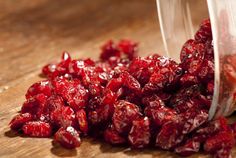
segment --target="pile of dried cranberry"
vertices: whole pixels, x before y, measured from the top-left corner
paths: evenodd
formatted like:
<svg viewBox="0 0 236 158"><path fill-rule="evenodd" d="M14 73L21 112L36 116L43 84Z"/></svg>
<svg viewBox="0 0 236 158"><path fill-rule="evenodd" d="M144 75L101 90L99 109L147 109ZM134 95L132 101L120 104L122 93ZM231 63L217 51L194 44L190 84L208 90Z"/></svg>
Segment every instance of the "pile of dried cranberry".
<svg viewBox="0 0 236 158"><path fill-rule="evenodd" d="M184 45L181 51L180 56L181 63L178 63L171 59L157 54L145 57L137 57L137 43L127 40L122 40L117 44L110 41L103 45L100 60L96 61L90 59L80 60L73 60L68 53L64 52L59 63L46 65L42 71L47 79L33 84L28 90L26 94L26 100L22 106L20 114L14 117L10 124L11 129L32 137L49 137L54 136L54 140L67 148L74 148L80 146L81 140L79 138L88 135L94 137L103 137L105 141L113 145L128 144L133 148L142 148L150 146L154 146L161 149L173 151L183 156L188 156L201 150L220 158L228 158L235 143L236 133L236 124L229 125L223 116L213 121L208 121L208 112L212 99L214 84L214 61L211 28L209 19L202 22L194 38L187 41Z"/></svg>

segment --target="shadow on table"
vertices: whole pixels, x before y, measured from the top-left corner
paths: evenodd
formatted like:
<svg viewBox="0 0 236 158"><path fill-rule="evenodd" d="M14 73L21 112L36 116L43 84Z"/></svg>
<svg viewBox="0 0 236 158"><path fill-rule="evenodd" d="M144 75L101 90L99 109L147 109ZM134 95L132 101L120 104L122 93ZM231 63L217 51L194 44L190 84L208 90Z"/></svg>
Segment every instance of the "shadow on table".
<svg viewBox="0 0 236 158"><path fill-rule="evenodd" d="M62 147L57 143L53 141L52 140L52 144L51 153L59 157L72 157L77 155L77 150L75 149L66 149Z"/></svg>

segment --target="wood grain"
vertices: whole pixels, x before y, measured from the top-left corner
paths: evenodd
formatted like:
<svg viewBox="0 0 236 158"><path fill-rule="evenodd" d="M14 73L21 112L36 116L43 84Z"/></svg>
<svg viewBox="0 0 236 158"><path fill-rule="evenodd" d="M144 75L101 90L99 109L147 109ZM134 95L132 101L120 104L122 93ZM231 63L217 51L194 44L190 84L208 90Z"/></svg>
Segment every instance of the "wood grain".
<svg viewBox="0 0 236 158"><path fill-rule="evenodd" d="M98 140L94 140L90 138L85 138L80 148L73 150L67 150L60 147L52 145L52 139L47 139L25 138L14 133L9 130L8 124L10 120L20 109L21 105L24 100L24 95L28 87L34 82L43 79L39 77L42 65L52 61L58 60L62 51L65 50L71 52L73 57L78 58L90 57L95 59L98 57L100 44L109 39L114 39L127 38L134 39L140 42L140 48L141 56L155 52L162 54L163 49L157 16L155 2L154 0L99 0L95 1L79 0L6 0L0 2L0 103L0 157L97 157L101 158L108 157L148 157L170 158L179 157L173 154L155 149L146 149L142 151L136 151L123 147L113 147ZM202 154L191 156L193 157L207 157ZM235 148L232 154L236 155Z"/></svg>

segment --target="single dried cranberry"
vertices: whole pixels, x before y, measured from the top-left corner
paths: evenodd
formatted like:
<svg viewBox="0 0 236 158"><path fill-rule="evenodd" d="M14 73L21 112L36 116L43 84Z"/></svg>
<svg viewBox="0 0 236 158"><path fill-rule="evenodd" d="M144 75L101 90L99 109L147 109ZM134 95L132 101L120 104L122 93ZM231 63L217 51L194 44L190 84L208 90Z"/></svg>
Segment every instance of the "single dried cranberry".
<svg viewBox="0 0 236 158"><path fill-rule="evenodd" d="M153 69L156 70L152 74L150 78L148 83L144 86L144 92L148 92L159 91L163 89L163 88L170 89L171 89L171 86L173 86L177 83L180 78L182 74L182 69L176 62L171 59L164 57L159 57L158 59L157 66Z"/></svg>
<svg viewBox="0 0 236 158"><path fill-rule="evenodd" d="M132 58L136 57L137 49L138 49L137 46L139 44L130 40L124 39L120 41L118 45L119 50L123 53L127 55L129 59L134 59Z"/></svg>
<svg viewBox="0 0 236 158"><path fill-rule="evenodd" d="M164 106L159 107L159 106L152 102L151 102L150 106L148 106L146 107L144 112L146 115L147 116L153 120L154 124L158 127L162 125L166 122L173 120L177 118L177 114L174 110Z"/></svg>
<svg viewBox="0 0 236 158"><path fill-rule="evenodd" d="M81 109L76 112L76 116L78 123L80 131L84 133L86 135L88 132L88 125L86 113L84 109Z"/></svg>
<svg viewBox="0 0 236 158"><path fill-rule="evenodd" d="M118 78L113 78L107 83L106 88L107 89L111 90L111 91L115 92L119 91L117 90L122 87L123 83L122 79L120 77Z"/></svg>
<svg viewBox="0 0 236 158"><path fill-rule="evenodd" d="M54 136L54 140L60 144L62 146L66 148L70 148L68 149L79 147L81 143L80 135L79 134L73 127L70 126L66 128L61 127L55 134Z"/></svg>
<svg viewBox="0 0 236 158"><path fill-rule="evenodd" d="M183 56L181 62L180 66L184 69L183 70L187 71L191 74L196 75L198 74L200 68L201 68L205 54L205 45L201 43L197 43L197 44L193 42L187 43L190 41L187 41L184 46L182 50L184 51L186 46L187 48L191 47L185 51L190 51L191 52L182 53L187 55L181 55ZM192 46L187 46L190 45Z"/></svg>
<svg viewBox="0 0 236 158"><path fill-rule="evenodd" d="M148 118L149 117L144 117L144 118L136 120L133 121L131 130L130 131L128 137L128 139L130 143L133 148L142 148L148 145L150 141L151 134L150 133L150 122Z"/></svg>
<svg viewBox="0 0 236 158"><path fill-rule="evenodd" d="M50 124L45 122L39 121L31 121L29 122L28 122L24 125L23 125L22 129L25 135L33 137L50 137L52 133L52 128Z"/></svg>
<svg viewBox="0 0 236 158"><path fill-rule="evenodd" d="M217 152L218 150L225 149L232 149L235 144L235 141L234 136L232 131L228 130L229 131L222 131L213 136L212 136L206 140L206 141L204 145L204 149L205 151L210 153L213 154Z"/></svg>
<svg viewBox="0 0 236 158"><path fill-rule="evenodd" d="M22 107L21 108L21 112L24 113L29 113L35 116L36 117L40 117L42 115L43 111L47 98L48 97L41 93L36 95L35 96L30 98L26 101L24 103Z"/></svg>
<svg viewBox="0 0 236 158"><path fill-rule="evenodd" d="M52 123L58 127L62 127L66 128L66 127L74 125L76 121L75 120L75 114L72 108L71 108L67 106L63 106L59 108L58 108L51 112L50 119Z"/></svg>
<svg viewBox="0 0 236 158"><path fill-rule="evenodd" d="M212 61L208 60L204 60L202 65L200 69L199 68L199 73L197 75L202 81L208 83L210 81L214 78L214 63Z"/></svg>
<svg viewBox="0 0 236 158"><path fill-rule="evenodd" d="M185 74L180 78L180 84L184 87L192 86L192 85L196 84L200 83L199 82L198 78L194 75L188 74L189 73Z"/></svg>
<svg viewBox="0 0 236 158"><path fill-rule="evenodd" d="M139 110L139 107L134 104L131 103L123 100L121 100L116 103L116 104L114 113L112 118L113 124L115 128L119 133L127 135L130 130L132 125L132 121L137 119L140 118L141 114Z"/></svg>
<svg viewBox="0 0 236 158"><path fill-rule="evenodd" d="M123 72L120 77L121 77L122 81L123 81L123 85L129 89L135 92L139 92L141 89L141 87L138 81L132 76L127 72Z"/></svg>
<svg viewBox="0 0 236 158"><path fill-rule="evenodd" d="M188 139L190 140L187 140L187 142L180 146L176 148L175 147L175 152L182 156L186 157L198 152L200 149L200 144L201 146L200 142L198 142L192 139Z"/></svg>
<svg viewBox="0 0 236 158"><path fill-rule="evenodd" d="M101 104L104 105L112 105L116 102L117 98L118 97L116 93L108 89L104 92L103 96L104 95L101 101Z"/></svg>
<svg viewBox="0 0 236 158"><path fill-rule="evenodd" d="M14 117L9 124L11 129L13 130L17 130L21 129L22 126L26 123L32 120L33 118L31 114L29 113L22 113L24 114L19 114Z"/></svg>
<svg viewBox="0 0 236 158"><path fill-rule="evenodd" d="M121 136L120 135L114 128L111 124L104 132L104 137L105 141L111 144L115 145L122 144L126 143L126 139Z"/></svg>
<svg viewBox="0 0 236 158"><path fill-rule="evenodd" d="M217 133L221 130L227 130L228 128L227 122L226 118L222 117L219 118L213 121L209 122L205 125L198 129L194 134L194 139L200 142L205 142L207 138L211 137L211 136L216 134Z"/></svg>
<svg viewBox="0 0 236 158"><path fill-rule="evenodd" d="M65 104L62 97L61 97L57 95L52 95L48 98L47 98L44 108L43 113L48 114L49 114L53 111L60 108L65 105Z"/></svg>
<svg viewBox="0 0 236 158"><path fill-rule="evenodd" d="M58 74L56 70L57 66L57 64L53 63L45 65L42 69L42 74L48 77L54 77L58 75Z"/></svg>
<svg viewBox="0 0 236 158"><path fill-rule="evenodd" d="M149 80L150 77L153 70L153 67L149 67L150 65L150 61L140 57L136 57L138 58L133 59L130 64L129 67L129 73L141 83L141 85L145 85Z"/></svg>
<svg viewBox="0 0 236 158"><path fill-rule="evenodd" d="M183 141L184 137L184 135L182 133L182 126L180 122L176 121L168 121L170 122L166 122L161 128L158 134L157 133L156 142L156 146L160 147L161 148L166 150L174 148L177 145Z"/></svg>
<svg viewBox="0 0 236 158"><path fill-rule="evenodd" d="M68 84L65 84L65 86L62 92L61 93L62 96L66 101L69 105L71 107L76 111L80 109L85 107L87 103L88 97L88 90L83 87L82 85L75 82L72 82Z"/></svg>
<svg viewBox="0 0 236 158"><path fill-rule="evenodd" d="M96 83L93 83L89 85L88 89L91 95L96 96L100 96L103 90L103 88L100 84Z"/></svg>
<svg viewBox="0 0 236 158"><path fill-rule="evenodd" d="M35 96L36 95L41 93L45 95L46 96L51 96L52 92L52 87L51 89L50 81L48 80L45 80L37 82L30 86L30 87L27 92L25 96L26 96L26 99L28 99Z"/></svg>
<svg viewBox="0 0 236 158"><path fill-rule="evenodd" d="M207 122L208 118L208 114L207 111L203 110L193 109L189 109L189 110L184 113L183 112L184 122L184 127L183 125L182 133L185 134L189 133L193 131L206 122Z"/></svg>
<svg viewBox="0 0 236 158"><path fill-rule="evenodd" d="M195 36L195 40L198 42L203 42L203 43L207 41L208 40L212 40L212 36L211 27L210 19L207 19L203 21L202 22L200 26L200 29L196 32Z"/></svg>
<svg viewBox="0 0 236 158"><path fill-rule="evenodd" d="M115 56L120 57L121 54L117 47L112 40L110 40L101 47L102 53L101 51L100 58L102 60L108 60L110 57Z"/></svg>

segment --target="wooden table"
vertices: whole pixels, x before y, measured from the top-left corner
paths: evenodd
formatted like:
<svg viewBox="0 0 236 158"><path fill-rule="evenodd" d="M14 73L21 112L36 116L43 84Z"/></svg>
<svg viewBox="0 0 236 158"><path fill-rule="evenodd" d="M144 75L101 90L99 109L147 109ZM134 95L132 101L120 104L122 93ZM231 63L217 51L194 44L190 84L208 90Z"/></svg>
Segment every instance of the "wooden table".
<svg viewBox="0 0 236 158"><path fill-rule="evenodd" d="M130 38L140 42L140 51L142 56L148 54L155 52L162 53L163 49L157 16L155 2L154 0L99 0L95 1L81 0L2 0L0 3L0 121L0 157L85 157L157 157L164 158L179 157L173 154L155 149L147 149L140 151L136 151L121 147L114 147L99 141L91 139L84 139L80 148L73 150L67 150L57 146L51 146L52 139L23 138L15 134L9 130L8 124L11 118L19 111L24 99L24 95L28 87L34 82L42 79L39 75L42 66L51 61L58 60L62 51L65 50L69 51L74 58L90 57L94 59L98 57L100 45L106 40L111 39ZM202 155L195 155L191 157L209 157ZM232 152L236 155L236 149Z"/></svg>

